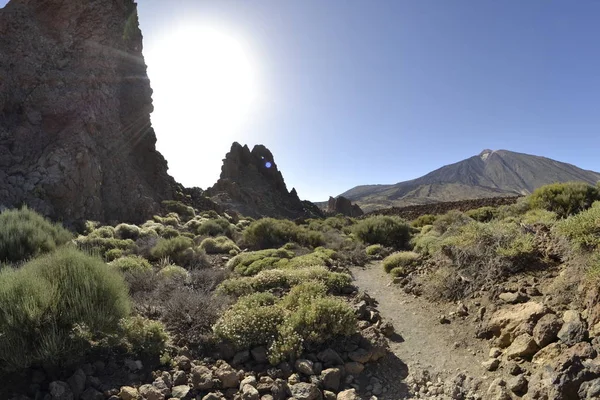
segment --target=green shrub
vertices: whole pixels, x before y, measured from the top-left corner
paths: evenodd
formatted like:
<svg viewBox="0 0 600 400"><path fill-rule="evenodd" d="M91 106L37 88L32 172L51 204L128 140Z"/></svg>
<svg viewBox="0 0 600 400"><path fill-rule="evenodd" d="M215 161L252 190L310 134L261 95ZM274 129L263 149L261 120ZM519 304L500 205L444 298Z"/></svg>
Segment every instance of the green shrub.
<svg viewBox="0 0 600 400"><path fill-rule="evenodd" d="M119 273L109 268L99 259L80 252L73 248L63 247L50 254L42 256L17 269L5 268L0 273L0 357L0 366L4 369L10 370L29 367L33 364L56 364L79 353L83 345L71 335L74 328L81 326L98 335L113 332L118 329L119 320L129 315L130 307L125 281Z"/></svg>
<svg viewBox="0 0 600 400"><path fill-rule="evenodd" d="M334 260L337 256L336 250L326 249L322 247L318 247L311 253L300 256L294 257L288 260L288 259L281 260L277 265L281 268L302 268L319 266L324 267L328 267L332 265Z"/></svg>
<svg viewBox="0 0 600 400"><path fill-rule="evenodd" d="M438 231L431 229L427 230L422 228L422 232L415 236L411 241L415 252L425 255L431 255L437 251L441 246L441 235Z"/></svg>
<svg viewBox="0 0 600 400"><path fill-rule="evenodd" d="M139 236L141 231L139 227L135 225L125 224L120 224L115 227L115 234L117 238L122 239L129 239L136 240Z"/></svg>
<svg viewBox="0 0 600 400"><path fill-rule="evenodd" d="M324 238L321 232L310 231L303 227L297 225L291 221L287 220L280 220L272 218L264 218L254 222L244 230L243 235L244 241L251 247L259 249L274 248L282 246L288 242L292 241L302 245L316 247L324 244Z"/></svg>
<svg viewBox="0 0 600 400"><path fill-rule="evenodd" d="M136 250L136 244L130 239L121 240L123 239L97 237L93 235L88 235L87 237L83 236L78 237L75 242L80 249L87 252L101 255L108 259L114 252L109 254L108 252L115 249L123 251L121 253L132 252Z"/></svg>
<svg viewBox="0 0 600 400"><path fill-rule="evenodd" d="M147 240L150 239L158 239L159 235L155 229L153 228L142 228L140 232L139 239Z"/></svg>
<svg viewBox="0 0 600 400"><path fill-rule="evenodd" d="M151 271L152 267L150 263L144 258L139 256L129 256L125 257L119 258L108 264L123 273L127 272L142 271Z"/></svg>
<svg viewBox="0 0 600 400"><path fill-rule="evenodd" d="M197 229L195 233L199 235L216 236L224 236L231 237L233 232L232 225L227 220L222 218L218 218L204 221Z"/></svg>
<svg viewBox="0 0 600 400"><path fill-rule="evenodd" d="M592 207L587 210L571 216L556 223L554 230L559 234L567 237L576 249L591 250L600 248L600 202L595 202Z"/></svg>
<svg viewBox="0 0 600 400"><path fill-rule="evenodd" d="M411 222L411 226L416 228L420 228L427 225L431 225L435 222L436 218L436 215L426 214L420 216Z"/></svg>
<svg viewBox="0 0 600 400"><path fill-rule="evenodd" d="M388 273L393 269L401 268L404 269L405 273L409 272L409 269L411 269L418 265L420 257L418 253L410 251L402 252L395 253L387 257L383 261L383 266L384 270Z"/></svg>
<svg viewBox="0 0 600 400"><path fill-rule="evenodd" d="M228 310L225 313L217 322L214 327L214 331L217 337L233 344L239 349L245 349L270 343L277 337L278 328L283 322L284 316L283 311L279 306L275 304L277 300L273 295L264 293L256 293L240 298L237 303Z"/></svg>
<svg viewBox="0 0 600 400"><path fill-rule="evenodd" d="M372 256L380 256L385 253L385 247L380 244L375 244L367 247L365 251L367 255Z"/></svg>
<svg viewBox="0 0 600 400"><path fill-rule="evenodd" d="M177 214L183 221L188 221L195 217L195 212L193 208L184 204L179 201L167 200L162 202L162 204L168 212L172 212Z"/></svg>
<svg viewBox="0 0 600 400"><path fill-rule="evenodd" d="M452 210L444 214L437 217L433 224L433 230L437 231L438 233L443 234L450 230L457 229L464 225L472 222L472 219L463 213L456 210Z"/></svg>
<svg viewBox="0 0 600 400"><path fill-rule="evenodd" d="M563 218L580 212L589 208L594 201L600 200L600 188L581 182L568 182L566 183L556 183L543 186L535 190L528 198L529 203L532 208L542 208L556 213L559 217Z"/></svg>
<svg viewBox="0 0 600 400"><path fill-rule="evenodd" d="M443 240L442 246L449 247L453 247L475 253L484 255L494 254L497 256L507 257L515 259L529 259L534 256L535 251L534 242L534 238L532 234L522 232L518 224L514 223L495 222L485 223L478 223L476 222L462 226L455 235L449 236Z"/></svg>
<svg viewBox="0 0 600 400"><path fill-rule="evenodd" d="M274 366L282 361L299 357L304 349L304 343L320 344L337 337L349 336L356 331L356 318L353 310L345 301L329 296L319 296L312 292L300 298L294 310L288 310L285 320L278 330L278 337L269 347L269 360Z"/></svg>
<svg viewBox="0 0 600 400"><path fill-rule="evenodd" d="M280 301L270 293L258 293L240 298L237 303L228 310L215 325L214 330L217 337L232 343L239 349L247 349L255 346L266 345L269 349L269 360L274 364L300 354L304 343L322 343L338 336L348 336L356 331L356 320L353 309L345 302L326 295L326 287L318 284L303 283L293 289Z"/></svg>
<svg viewBox="0 0 600 400"><path fill-rule="evenodd" d="M397 268L393 268L390 272L390 275L395 278L398 277L405 276L407 272L405 267L395 267Z"/></svg>
<svg viewBox="0 0 600 400"><path fill-rule="evenodd" d="M213 238L207 238L202 241L199 247L209 254L228 254L232 252L239 253L240 249L232 240L224 236Z"/></svg>
<svg viewBox="0 0 600 400"><path fill-rule="evenodd" d="M486 206L470 210L465 213L467 216L479 222L489 222L497 216L499 212L497 208L489 206Z"/></svg>
<svg viewBox="0 0 600 400"><path fill-rule="evenodd" d="M110 249L104 253L104 259L109 262L119 258L123 257L123 250L119 249Z"/></svg>
<svg viewBox="0 0 600 400"><path fill-rule="evenodd" d="M177 264L180 265L192 267L204 266L208 264L204 251L195 247L193 240L189 238L181 236L168 239L160 239L150 251L150 255L151 259L157 261L164 258L168 258Z"/></svg>
<svg viewBox="0 0 600 400"><path fill-rule="evenodd" d="M154 222L159 224L168 226L177 227L180 225L180 220L178 215L174 213L171 213L164 217L158 216L153 216L153 218Z"/></svg>
<svg viewBox="0 0 600 400"><path fill-rule="evenodd" d="M119 324L120 337L128 352L137 356L148 357L156 359L161 356L165 351L169 337L162 322L150 320L140 316L133 316L121 320Z"/></svg>
<svg viewBox="0 0 600 400"><path fill-rule="evenodd" d="M384 246L399 249L404 249L408 248L411 235L409 225L399 218L386 216L375 216L361 220L353 227L353 231L358 238L365 243L370 244L380 244Z"/></svg>
<svg viewBox="0 0 600 400"><path fill-rule="evenodd" d="M212 210L208 210L201 213L201 216L205 218L214 219L219 219L220 217L218 213L216 211Z"/></svg>
<svg viewBox="0 0 600 400"><path fill-rule="evenodd" d="M171 239L180 236L180 232L176 229L170 226L168 226L161 230L160 235L163 238L167 239Z"/></svg>
<svg viewBox="0 0 600 400"><path fill-rule="evenodd" d="M16 262L25 260L53 250L72 239L72 234L60 225L51 222L34 211L25 207L19 210L8 210L0 213L0 261Z"/></svg>
<svg viewBox="0 0 600 400"><path fill-rule="evenodd" d="M187 280L190 276L188 271L182 267L175 265L168 265L160 269L158 273L160 277L168 279L180 279Z"/></svg>
<svg viewBox="0 0 600 400"><path fill-rule="evenodd" d="M294 253L290 251L282 249L267 249L258 251L242 253L231 259L227 264L228 267L237 273L244 276L250 276L255 275L261 271L267 269L275 268L278 262L282 259L288 259L294 257Z"/></svg>
<svg viewBox="0 0 600 400"><path fill-rule="evenodd" d="M115 234L115 228L111 226L102 226L92 231L89 236L97 238L105 238L107 239L114 238Z"/></svg>
<svg viewBox="0 0 600 400"><path fill-rule="evenodd" d="M339 293L344 288L351 285L352 279L350 275L342 273L332 272L323 267L310 267L299 269L288 269L284 270L278 269L265 270L252 277L232 278L222 282L219 288L219 292L225 294L239 296L255 292L263 292L275 289L288 289L305 282L319 282L323 284L329 292Z"/></svg>
<svg viewBox="0 0 600 400"><path fill-rule="evenodd" d="M552 226L557 222L558 218L557 214L553 212L542 209L534 209L526 212L521 218L521 222L528 224L540 224L548 226Z"/></svg>

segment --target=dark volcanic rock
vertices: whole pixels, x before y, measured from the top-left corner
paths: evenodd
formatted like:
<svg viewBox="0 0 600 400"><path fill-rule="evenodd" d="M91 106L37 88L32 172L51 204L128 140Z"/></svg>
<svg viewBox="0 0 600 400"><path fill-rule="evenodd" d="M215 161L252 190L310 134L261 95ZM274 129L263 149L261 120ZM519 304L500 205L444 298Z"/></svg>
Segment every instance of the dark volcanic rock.
<svg viewBox="0 0 600 400"><path fill-rule="evenodd" d="M356 217L360 216L364 214L362 210L359 206L355 204L353 205L350 200L342 196L338 196L337 198L330 197L328 201L327 212L334 215L341 214L352 217Z"/></svg>
<svg viewBox="0 0 600 400"><path fill-rule="evenodd" d="M272 217L299 218L317 216L321 216L317 207L300 200L295 189L288 191L282 175L274 161L272 153L263 145L255 145L251 152L246 145L242 146L236 142L232 146L223 163L220 179L212 188L207 189L206 194L218 203L229 209L237 211L244 215L255 217L267 216Z"/></svg>
<svg viewBox="0 0 600 400"><path fill-rule="evenodd" d="M149 121L152 109L151 90L142 53L142 35L138 28L136 5L133 0L116 0L108 2L100 0L71 1L63 0L12 0L0 12L0 207L12 207L26 204L48 216L70 222L85 219L140 222L159 210L161 200L172 199L174 181L167 173L167 162L155 148L156 137Z"/></svg>

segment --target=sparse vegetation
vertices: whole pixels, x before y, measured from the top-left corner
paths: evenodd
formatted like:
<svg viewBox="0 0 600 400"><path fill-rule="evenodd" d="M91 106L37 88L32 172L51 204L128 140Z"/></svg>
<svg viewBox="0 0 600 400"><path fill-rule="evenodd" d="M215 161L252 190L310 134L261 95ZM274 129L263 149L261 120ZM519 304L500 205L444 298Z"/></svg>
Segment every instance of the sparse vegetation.
<svg viewBox="0 0 600 400"><path fill-rule="evenodd" d="M380 244L384 246L399 249L408 249L411 236L410 226L400 219L395 217L383 216L374 216L359 221L353 228L354 234L363 242L369 244Z"/></svg>
<svg viewBox="0 0 600 400"><path fill-rule="evenodd" d="M557 223L554 230L559 234L563 235L568 238L576 249L587 250L592 250L597 249L600 245L600 201L594 203L591 208L578 214L569 217Z"/></svg>
<svg viewBox="0 0 600 400"><path fill-rule="evenodd" d="M235 255L240 252L239 247L230 239L224 236L213 238L207 238L202 241L200 245L200 248L209 254L226 254Z"/></svg>
<svg viewBox="0 0 600 400"><path fill-rule="evenodd" d="M9 210L5 211L0 214L0 261L16 262L23 261L54 250L61 245L72 239L72 234L60 225L51 222L32 210L25 208L17 210Z"/></svg>
<svg viewBox="0 0 600 400"><path fill-rule="evenodd" d="M388 273L395 269L396 270L395 274L399 275L407 273L411 269L418 265L419 259L420 258L419 254L411 251L401 252L395 253L387 257L383 261L383 266L384 270Z"/></svg>
<svg viewBox="0 0 600 400"><path fill-rule="evenodd" d="M600 200L600 188L581 182L569 182L565 183L557 183L541 187L535 190L528 198L529 204L532 208L539 208L554 212L561 218L576 214L589 208L596 201Z"/></svg>
<svg viewBox="0 0 600 400"><path fill-rule="evenodd" d="M250 224L243 232L243 241L253 248L258 249L277 248L291 241L307 246L315 247L323 245L325 240L322 233L308 230L293 223L292 221L269 218L264 218Z"/></svg>
<svg viewBox="0 0 600 400"><path fill-rule="evenodd" d="M0 364L2 368L10 370L27 367L35 363L57 364L85 350L85 343L72 338L71 333L76 326L83 327L98 336L116 331L120 320L129 314L130 304L125 283L119 273L107 267L102 260L82 253L73 248L66 247L38 258L18 269L6 268L0 271L0 336Z"/></svg>

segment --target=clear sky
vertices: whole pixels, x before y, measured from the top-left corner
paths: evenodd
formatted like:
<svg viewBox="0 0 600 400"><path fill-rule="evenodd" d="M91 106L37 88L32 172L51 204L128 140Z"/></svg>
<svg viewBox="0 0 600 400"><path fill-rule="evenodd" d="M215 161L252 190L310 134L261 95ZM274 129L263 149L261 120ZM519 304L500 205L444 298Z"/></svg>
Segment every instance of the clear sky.
<svg viewBox="0 0 600 400"><path fill-rule="evenodd" d="M144 35L145 54L154 91L155 110L153 117L160 151L165 155L175 178L185 184L205 188L217 181L222 159L233 141L266 145L273 153L289 189L295 186L301 198L321 201L359 184L392 183L415 178L441 166L475 155L485 148L514 150L548 157L600 172L600 0L533 0L374 0L237 0L143 0L139 2L140 22Z"/></svg>

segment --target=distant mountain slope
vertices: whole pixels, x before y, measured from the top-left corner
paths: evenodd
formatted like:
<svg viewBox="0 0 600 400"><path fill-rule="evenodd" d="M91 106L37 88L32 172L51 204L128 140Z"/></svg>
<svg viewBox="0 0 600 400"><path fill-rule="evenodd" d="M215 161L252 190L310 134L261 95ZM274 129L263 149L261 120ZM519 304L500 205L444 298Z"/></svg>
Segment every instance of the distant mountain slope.
<svg viewBox="0 0 600 400"><path fill-rule="evenodd" d="M360 206L366 212L380 208L448 201L522 194L528 194L538 187L554 182L581 181L593 184L600 180L600 173L581 169L573 165L553 160L548 158L503 150L484 150L482 153L459 162L445 166L419 178L391 185L368 185L358 186L340 194Z"/></svg>

